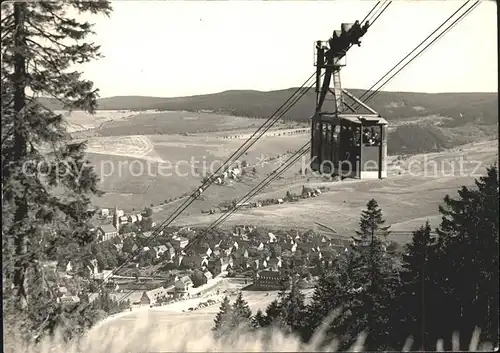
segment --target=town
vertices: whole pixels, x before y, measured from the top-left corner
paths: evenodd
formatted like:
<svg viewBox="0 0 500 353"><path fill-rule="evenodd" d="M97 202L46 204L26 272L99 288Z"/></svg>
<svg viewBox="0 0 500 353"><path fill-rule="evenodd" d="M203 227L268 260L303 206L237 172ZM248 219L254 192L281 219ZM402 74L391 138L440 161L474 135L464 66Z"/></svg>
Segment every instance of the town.
<svg viewBox="0 0 500 353"><path fill-rule="evenodd" d="M222 278L229 278L240 282L248 290L280 290L293 276L298 276L301 288L313 288L322 270L332 267L337 257L347 251L352 239L307 231L277 229L273 230L247 225L239 225L230 230L212 230L208 232L203 228L171 227L153 235L155 224L150 219L150 209L133 215L125 216L123 211L115 208L110 214L108 209L100 210L101 218L112 218L113 224L100 225L94 229L98 242L93 248L87 264L77 266L70 260L59 265L63 273L62 278L71 278L75 276L92 279L96 286L105 286L111 294L118 298L124 293L132 292L130 305L155 305L185 298L198 297L215 291ZM71 292L61 285L61 301L79 301L79 293ZM204 240L185 250L189 243L201 236ZM123 269L114 267L127 258L131 259ZM90 301L97 297L97 293L87 293ZM398 245L390 243L388 247Z"/></svg>
<svg viewBox="0 0 500 353"><path fill-rule="evenodd" d="M491 50L497 21L492 3L477 1L431 3L383 1L333 2L125 2L103 0L90 2L2 2L2 255L4 351L9 353L255 351L498 351L498 210L498 107L497 60Z"/></svg>

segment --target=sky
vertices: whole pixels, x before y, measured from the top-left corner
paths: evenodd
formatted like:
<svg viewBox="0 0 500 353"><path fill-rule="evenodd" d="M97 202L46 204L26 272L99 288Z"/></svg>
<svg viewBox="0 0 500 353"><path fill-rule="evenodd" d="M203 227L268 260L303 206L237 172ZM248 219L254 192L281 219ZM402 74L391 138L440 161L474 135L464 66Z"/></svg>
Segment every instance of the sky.
<svg viewBox="0 0 500 353"><path fill-rule="evenodd" d="M85 15L81 18L93 23L96 34L89 39L100 45L105 58L79 67L100 91L101 97L128 95L171 97L214 93L233 89L266 91L300 86L314 71L314 41L327 40L342 23L363 19L376 2L367 0L291 1L135 1L123 0L111 2L114 10L109 18L101 15ZM498 92L497 26L495 1L483 1L480 5L383 88L388 91L435 92ZM342 69L342 86L348 88L369 88L456 10L464 1L399 0L392 3L362 39L361 47L354 46L347 54L347 66Z"/></svg>

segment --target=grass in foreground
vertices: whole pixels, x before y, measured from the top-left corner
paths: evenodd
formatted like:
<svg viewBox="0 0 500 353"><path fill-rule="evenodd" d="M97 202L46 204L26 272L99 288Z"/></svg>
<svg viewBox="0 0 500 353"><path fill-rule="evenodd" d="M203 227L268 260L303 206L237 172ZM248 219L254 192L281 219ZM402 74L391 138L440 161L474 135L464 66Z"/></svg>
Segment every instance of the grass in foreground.
<svg viewBox="0 0 500 353"><path fill-rule="evenodd" d="M337 351L338 343L334 341L326 347L318 347L323 335L320 329L308 345L302 344L298 338L291 335L287 335L277 330L246 333L235 332L223 342L214 339L211 331L193 324L187 325L167 326L149 321L146 314L135 322L133 329L121 325L117 321L115 325L108 324L99 326L92 330L78 342L63 343L59 335L44 340L37 347L29 346L22 340L12 335L4 335L4 353L74 353L78 352L111 353L168 351L175 352L213 352L217 351L262 352L327 351L332 352ZM469 351L491 351L493 346L479 342L479 333L477 329L469 346ZM363 346L366 336L360 335L355 344L351 347L351 351L363 351ZM453 351L458 351L459 341L458 335L452 338ZM413 340L409 338L401 351L409 351ZM436 351L443 351L443 342L439 340L436 344Z"/></svg>

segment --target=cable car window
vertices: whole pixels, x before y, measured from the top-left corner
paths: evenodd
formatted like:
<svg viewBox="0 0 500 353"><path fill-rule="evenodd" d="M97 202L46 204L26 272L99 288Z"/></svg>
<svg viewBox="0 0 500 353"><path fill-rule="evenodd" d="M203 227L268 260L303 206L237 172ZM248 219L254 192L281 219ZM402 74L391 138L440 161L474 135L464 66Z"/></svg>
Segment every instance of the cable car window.
<svg viewBox="0 0 500 353"><path fill-rule="evenodd" d="M362 138L364 147L365 146L379 146L381 141L380 138L380 127L364 127L363 129L363 133Z"/></svg>

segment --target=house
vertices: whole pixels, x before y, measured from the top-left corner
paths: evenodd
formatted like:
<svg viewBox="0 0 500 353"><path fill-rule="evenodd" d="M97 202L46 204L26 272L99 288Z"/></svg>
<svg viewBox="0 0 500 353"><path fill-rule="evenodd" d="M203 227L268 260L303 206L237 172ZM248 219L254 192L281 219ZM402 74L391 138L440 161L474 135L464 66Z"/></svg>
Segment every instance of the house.
<svg viewBox="0 0 500 353"><path fill-rule="evenodd" d="M142 304L153 305L157 303L159 299L166 297L168 295L167 291L164 287L160 287L155 289L148 291L143 292L143 294L140 300L141 305Z"/></svg>
<svg viewBox="0 0 500 353"><path fill-rule="evenodd" d="M232 256L223 256L225 257L217 258L212 258L209 260L207 260L207 265L206 265L208 270L213 273L220 273L224 271L226 271L234 266L234 261Z"/></svg>
<svg viewBox="0 0 500 353"><path fill-rule="evenodd" d="M234 168L236 169L229 170L229 176L234 179L235 178L237 178L241 173L240 169L238 168Z"/></svg>
<svg viewBox="0 0 500 353"><path fill-rule="evenodd" d="M179 262L178 264L179 268L190 268L194 269L203 267L204 266L208 266L208 258L206 257L202 257L198 255L186 256L182 256L182 254L179 258Z"/></svg>
<svg viewBox="0 0 500 353"><path fill-rule="evenodd" d="M280 267L281 269L282 264L280 259L276 258L271 258L267 263L268 267L273 271L278 271Z"/></svg>
<svg viewBox="0 0 500 353"><path fill-rule="evenodd" d="M176 281L175 284L175 288L176 292L186 293L190 292L188 291L194 287L193 283L190 277L189 276L185 276Z"/></svg>
<svg viewBox="0 0 500 353"><path fill-rule="evenodd" d="M167 246L163 245L161 245L159 246L153 247L153 248L156 253L156 257L158 258L166 252L168 251L168 250Z"/></svg>
<svg viewBox="0 0 500 353"><path fill-rule="evenodd" d="M145 232L144 233L143 231L142 236L147 238L151 236L153 232L151 231L147 231Z"/></svg>
<svg viewBox="0 0 500 353"><path fill-rule="evenodd" d="M245 251L243 250L248 249L252 248L252 243L250 241L242 239L241 239L239 240L238 241L238 249L241 251Z"/></svg>
<svg viewBox="0 0 500 353"><path fill-rule="evenodd" d="M110 213L109 209L105 208L101 209L100 210L100 215L103 217L107 217L111 214Z"/></svg>
<svg viewBox="0 0 500 353"><path fill-rule="evenodd" d="M213 276L211 272L207 271L203 273L205 274L204 275L207 281L213 279Z"/></svg>
<svg viewBox="0 0 500 353"><path fill-rule="evenodd" d="M220 258L221 268L221 272L224 271L226 271L231 268L234 267L234 261L232 256L225 256L227 257Z"/></svg>
<svg viewBox="0 0 500 353"><path fill-rule="evenodd" d="M78 296L64 295L62 297L58 298L58 300L60 303L67 304L75 304L80 302L80 298Z"/></svg>
<svg viewBox="0 0 500 353"><path fill-rule="evenodd" d="M91 303L98 299L99 297L99 293L91 293L88 295L88 299L89 303Z"/></svg>
<svg viewBox="0 0 500 353"><path fill-rule="evenodd" d="M280 245L282 249L282 254L290 252L291 254L295 253L298 247L298 244L296 243L291 244L289 243L280 243ZM309 250L308 248L307 251Z"/></svg>
<svg viewBox="0 0 500 353"><path fill-rule="evenodd" d="M123 233L121 234L121 238L124 239L130 237L134 238L136 237L136 233L134 232L130 232L126 233Z"/></svg>
<svg viewBox="0 0 500 353"><path fill-rule="evenodd" d="M97 228L97 240L100 242L106 241L111 239L117 236L118 235L118 231L113 225L109 224L105 224Z"/></svg>
<svg viewBox="0 0 500 353"><path fill-rule="evenodd" d="M248 258L244 256L245 253L241 251L237 251L228 256L230 257L229 258L232 259L232 264L229 259L228 260L232 267L245 267L247 263Z"/></svg>
<svg viewBox="0 0 500 353"><path fill-rule="evenodd" d="M121 216L117 219L119 219L120 224L125 223L129 222L128 221L128 217L126 216Z"/></svg>
<svg viewBox="0 0 500 353"><path fill-rule="evenodd" d="M136 215L130 215L128 218L128 222L133 223L137 222L138 220Z"/></svg>
<svg viewBox="0 0 500 353"><path fill-rule="evenodd" d="M175 249L172 247L168 247L168 249L170 260L171 260L175 257L176 253Z"/></svg>
<svg viewBox="0 0 500 353"><path fill-rule="evenodd" d="M236 208L247 208L251 206L250 202L239 202L236 204Z"/></svg>
<svg viewBox="0 0 500 353"><path fill-rule="evenodd" d="M177 248L183 249L184 248L188 245L189 241L187 238L181 237L176 237L176 238L171 240L172 245Z"/></svg>
<svg viewBox="0 0 500 353"><path fill-rule="evenodd" d="M115 209L115 213L114 215L119 218L120 217L124 216L124 211L122 210Z"/></svg>
<svg viewBox="0 0 500 353"><path fill-rule="evenodd" d="M142 221L143 217L142 214L138 213L140 214L136 214L135 216L138 222Z"/></svg>
<svg viewBox="0 0 500 353"><path fill-rule="evenodd" d="M279 271L274 271L264 270L257 273L255 277L254 283L255 289L270 290L280 290L284 287L288 287L290 285L291 281L290 277Z"/></svg>

